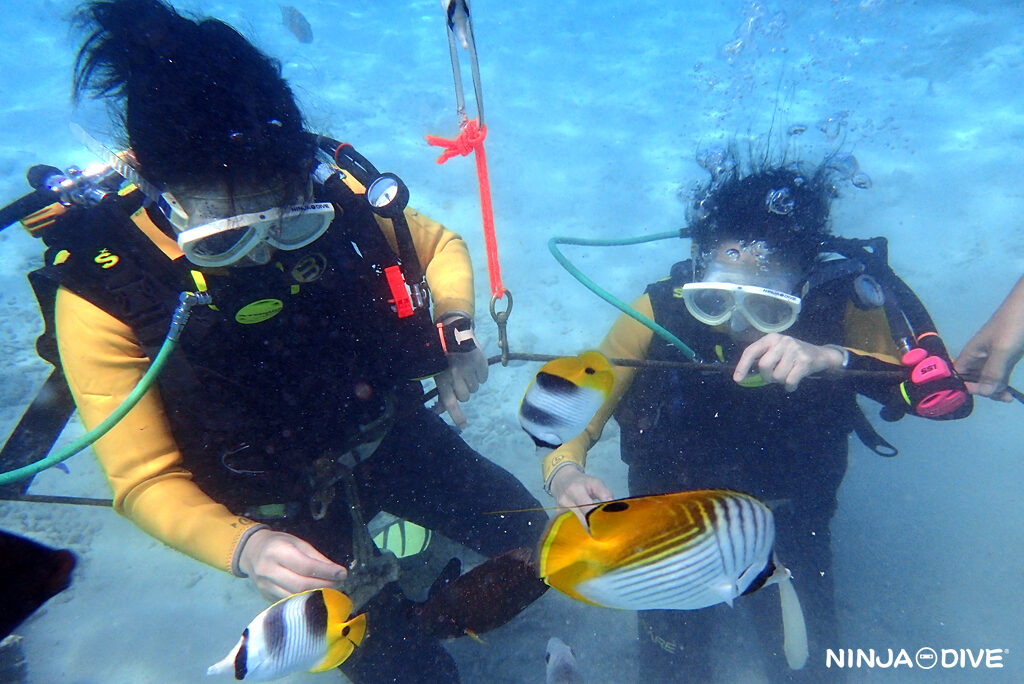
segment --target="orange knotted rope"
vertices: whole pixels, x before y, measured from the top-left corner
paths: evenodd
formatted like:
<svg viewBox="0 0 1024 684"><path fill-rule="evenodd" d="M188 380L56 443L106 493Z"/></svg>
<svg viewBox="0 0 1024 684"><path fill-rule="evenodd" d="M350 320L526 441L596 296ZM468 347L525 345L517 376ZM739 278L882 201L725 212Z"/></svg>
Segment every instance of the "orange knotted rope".
<svg viewBox="0 0 1024 684"><path fill-rule="evenodd" d="M429 145L445 148L437 160L439 165L456 156L466 156L474 151L480 192L483 226L491 291L493 299L500 299L506 294L501 280L491 196L484 144L486 133L486 126L480 127L476 119L467 121L462 131L454 140L441 138L437 136L427 135L426 139Z"/></svg>

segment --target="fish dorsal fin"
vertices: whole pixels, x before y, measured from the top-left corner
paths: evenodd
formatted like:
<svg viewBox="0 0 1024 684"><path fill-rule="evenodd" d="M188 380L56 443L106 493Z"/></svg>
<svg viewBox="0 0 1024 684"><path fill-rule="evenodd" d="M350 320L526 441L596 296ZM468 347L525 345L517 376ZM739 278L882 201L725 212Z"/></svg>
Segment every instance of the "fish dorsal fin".
<svg viewBox="0 0 1024 684"><path fill-rule="evenodd" d="M352 611L353 603L349 596L335 589L329 588L313 591L321 591L324 603L328 611L329 621L329 629L331 620L339 622L346 620Z"/></svg>

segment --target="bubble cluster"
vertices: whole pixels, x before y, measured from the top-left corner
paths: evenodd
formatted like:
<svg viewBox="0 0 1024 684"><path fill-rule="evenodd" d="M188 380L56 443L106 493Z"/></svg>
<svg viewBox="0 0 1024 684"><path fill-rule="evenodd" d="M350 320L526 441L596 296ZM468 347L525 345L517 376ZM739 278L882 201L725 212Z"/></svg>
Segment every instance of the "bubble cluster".
<svg viewBox="0 0 1024 684"><path fill-rule="evenodd" d="M765 200L765 205L767 210L772 213L785 216L791 214L795 207L795 202L789 187L768 190Z"/></svg>
<svg viewBox="0 0 1024 684"><path fill-rule="evenodd" d="M836 155L827 160L827 167L834 172L837 178L841 180L849 180L852 185L860 189L869 189L872 185L872 181L868 174L860 170L859 164L855 156L851 155Z"/></svg>
<svg viewBox="0 0 1024 684"><path fill-rule="evenodd" d="M697 151L696 159L697 163L703 168L710 173L714 182L725 176L730 174L736 169L736 162L726 148L716 145L715 145Z"/></svg>

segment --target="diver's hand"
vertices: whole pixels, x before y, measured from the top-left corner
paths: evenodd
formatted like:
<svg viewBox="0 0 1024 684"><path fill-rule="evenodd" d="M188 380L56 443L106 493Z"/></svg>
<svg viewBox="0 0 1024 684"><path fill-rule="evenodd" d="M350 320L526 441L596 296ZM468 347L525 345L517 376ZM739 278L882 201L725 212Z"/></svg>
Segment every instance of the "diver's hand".
<svg viewBox="0 0 1024 684"><path fill-rule="evenodd" d="M460 429L466 427L467 422L459 403L468 401L472 393L476 392L488 377L488 365L486 356L480 348L476 347L470 351L448 353L449 369L436 376L435 381L438 390L439 408L442 412L446 412Z"/></svg>
<svg viewBox="0 0 1024 684"><path fill-rule="evenodd" d="M601 479L586 474L575 463L559 468L552 477L548 489L559 508L572 510L580 520L584 527L588 527L584 516L599 502L611 500L615 497L610 490Z"/></svg>
<svg viewBox="0 0 1024 684"><path fill-rule="evenodd" d="M238 562L239 569L249 577L264 598L275 601L298 592L320 588L336 587L337 583L347 578L347 568L333 562L304 540L289 534L268 529L256 530L247 540Z"/></svg>
<svg viewBox="0 0 1024 684"><path fill-rule="evenodd" d="M756 364L756 369L766 382L784 384L786 391L794 391L804 378L817 372L842 368L845 361L844 355L840 350L830 347L814 345L794 338L776 333L770 333L750 344L742 354L733 375L733 380L738 383L746 379Z"/></svg>
<svg viewBox="0 0 1024 684"><path fill-rule="evenodd" d="M955 369L961 376L973 380L964 384L971 393L1008 402L1013 401L1006 389L1012 370L1024 355L1024 278L1022 278L992 317L968 342L955 361Z"/></svg>

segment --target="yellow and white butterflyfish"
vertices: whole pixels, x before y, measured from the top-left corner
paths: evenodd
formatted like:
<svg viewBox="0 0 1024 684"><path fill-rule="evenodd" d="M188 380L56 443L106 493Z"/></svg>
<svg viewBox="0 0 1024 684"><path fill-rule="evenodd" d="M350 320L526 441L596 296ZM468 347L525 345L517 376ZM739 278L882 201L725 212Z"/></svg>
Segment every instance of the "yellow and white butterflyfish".
<svg viewBox="0 0 1024 684"><path fill-rule="evenodd" d="M353 605L348 596L334 589L324 588L297 593L280 600L263 611L247 626L238 642L225 658L207 669L207 675L232 674L237 681L268 681L303 671L320 672L335 668L346 660L363 640L366 629L365 613L348 620Z"/></svg>
<svg viewBox="0 0 1024 684"><path fill-rule="evenodd" d="M563 357L548 362L541 367L528 387L520 405L519 420L522 427L531 437L539 448L554 448L574 438L583 432L601 406L608 398L614 385L615 378L611 363L598 351L587 351L575 357Z"/></svg>
<svg viewBox="0 0 1024 684"><path fill-rule="evenodd" d="M728 602L771 584L779 584L785 635L785 653L791 668L799 669L807 660L806 630L800 605L790 581L790 572L778 563L772 551L775 534L773 512L758 499L743 493L727 490L700 490L659 495L633 497L601 503L586 514L586 527L572 510L553 518L539 545L539 573L546 583L573 598L598 606L631 610L691 610Z"/></svg>

